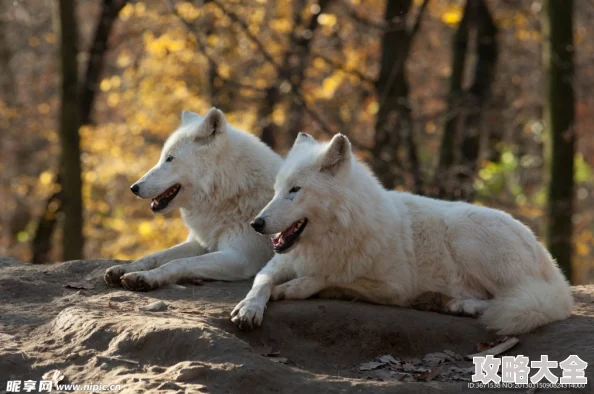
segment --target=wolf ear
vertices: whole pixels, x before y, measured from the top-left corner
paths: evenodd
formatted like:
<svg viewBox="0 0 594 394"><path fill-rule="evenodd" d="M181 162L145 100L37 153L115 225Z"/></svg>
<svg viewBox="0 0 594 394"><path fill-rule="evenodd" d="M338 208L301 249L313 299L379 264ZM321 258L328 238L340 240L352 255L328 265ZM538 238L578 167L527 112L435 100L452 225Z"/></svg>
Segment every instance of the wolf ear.
<svg viewBox="0 0 594 394"><path fill-rule="evenodd" d="M227 122L225 117L222 111L214 107L208 111L203 120L196 133L196 140L215 136L221 134L226 130L226 126Z"/></svg>
<svg viewBox="0 0 594 394"><path fill-rule="evenodd" d="M306 142L310 143L314 143L317 142L315 138L308 134L303 132L299 132L297 137L296 138L294 143L293 146Z"/></svg>
<svg viewBox="0 0 594 394"><path fill-rule="evenodd" d="M321 171L330 173L334 176L345 164L350 163L352 151L350 142L346 136L342 134L336 134L322 153L321 160Z"/></svg>
<svg viewBox="0 0 594 394"><path fill-rule="evenodd" d="M181 114L181 126L186 126L190 124L195 123L201 122L204 118L198 114L191 111L183 110Z"/></svg>

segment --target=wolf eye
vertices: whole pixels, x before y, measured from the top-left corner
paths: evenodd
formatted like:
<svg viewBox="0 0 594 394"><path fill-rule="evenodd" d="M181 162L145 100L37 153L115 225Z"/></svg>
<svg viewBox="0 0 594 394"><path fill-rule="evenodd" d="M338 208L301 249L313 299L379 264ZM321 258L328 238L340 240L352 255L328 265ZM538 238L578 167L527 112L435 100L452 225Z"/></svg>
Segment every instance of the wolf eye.
<svg viewBox="0 0 594 394"><path fill-rule="evenodd" d="M295 193L299 191L302 188L298 187L295 187L291 188L289 192L291 193Z"/></svg>
<svg viewBox="0 0 594 394"><path fill-rule="evenodd" d="M166 158L166 162L170 162L173 161L174 157L173 159L173 156L169 155L171 156L169 156Z"/></svg>

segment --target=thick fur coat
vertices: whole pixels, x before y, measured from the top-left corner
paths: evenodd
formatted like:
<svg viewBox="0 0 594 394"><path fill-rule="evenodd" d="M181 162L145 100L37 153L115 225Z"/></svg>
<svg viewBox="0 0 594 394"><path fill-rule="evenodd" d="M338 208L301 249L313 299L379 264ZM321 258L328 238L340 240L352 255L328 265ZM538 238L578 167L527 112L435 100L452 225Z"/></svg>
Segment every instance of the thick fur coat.
<svg viewBox="0 0 594 394"><path fill-rule="evenodd" d="M438 292L453 298L446 308L453 312L478 315L487 327L501 334L523 333L550 322L567 318L571 313L573 301L569 285L552 257L526 226L502 211L461 202L448 202L384 189L370 171L353 155L349 141L344 135L336 135L329 143L319 143L307 134L300 134L277 176L274 197L258 216L258 232L275 235L274 242L283 253L276 254L256 277L251 290L232 312L232 318L239 326L248 328L261 324L266 303L271 299L302 299L329 292L352 296L375 303L407 306L424 292Z"/></svg>
<svg viewBox="0 0 594 394"><path fill-rule="evenodd" d="M270 242L256 233L249 226L250 221L263 208L273 195L274 180L282 161L280 157L253 135L236 129L229 125L220 110L213 108L203 117L191 112L183 111L181 125L166 141L158 164L132 186L132 191L143 199L152 199L151 208L156 212L163 213L179 208L184 222L189 230L188 240L179 245L144 257L132 263L111 267L105 274L106 282L113 285L121 284L128 289L145 291L171 283L198 278L229 281L247 279L254 276L274 254Z"/></svg>

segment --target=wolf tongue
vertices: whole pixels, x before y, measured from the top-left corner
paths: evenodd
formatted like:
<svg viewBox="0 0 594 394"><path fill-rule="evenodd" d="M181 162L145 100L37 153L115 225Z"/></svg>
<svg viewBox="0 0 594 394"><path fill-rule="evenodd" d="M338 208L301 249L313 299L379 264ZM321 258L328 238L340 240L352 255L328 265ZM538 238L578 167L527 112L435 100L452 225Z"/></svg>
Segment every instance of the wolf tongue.
<svg viewBox="0 0 594 394"><path fill-rule="evenodd" d="M297 223L294 223L287 229L281 233L282 238L283 237L285 237L289 236L293 232L297 225Z"/></svg>

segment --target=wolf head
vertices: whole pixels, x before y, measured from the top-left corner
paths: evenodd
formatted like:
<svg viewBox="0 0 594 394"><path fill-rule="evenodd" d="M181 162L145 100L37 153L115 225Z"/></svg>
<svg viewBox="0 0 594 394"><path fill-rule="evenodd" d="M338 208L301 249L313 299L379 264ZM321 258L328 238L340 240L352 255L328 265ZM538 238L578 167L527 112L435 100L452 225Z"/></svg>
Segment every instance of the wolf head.
<svg viewBox="0 0 594 394"><path fill-rule="evenodd" d="M292 249L299 241L305 241L322 231L327 231L333 222L337 220L344 222L349 220L341 211L339 201L350 175L353 158L350 141L342 134L335 135L330 142L320 143L305 133L300 132L276 179L275 186L275 196L250 224L255 230L263 234L274 234L272 242L276 253L285 253Z"/></svg>
<svg viewBox="0 0 594 394"><path fill-rule="evenodd" d="M211 108L204 118L193 112L183 111L181 117L181 125L166 141L157 164L141 178L131 186L132 192L143 199L151 199L151 209L155 212L164 213L187 205L190 201L195 188L201 186L201 181L207 184L211 171L209 171L220 156L225 144L227 124L224 114L216 108Z"/></svg>

